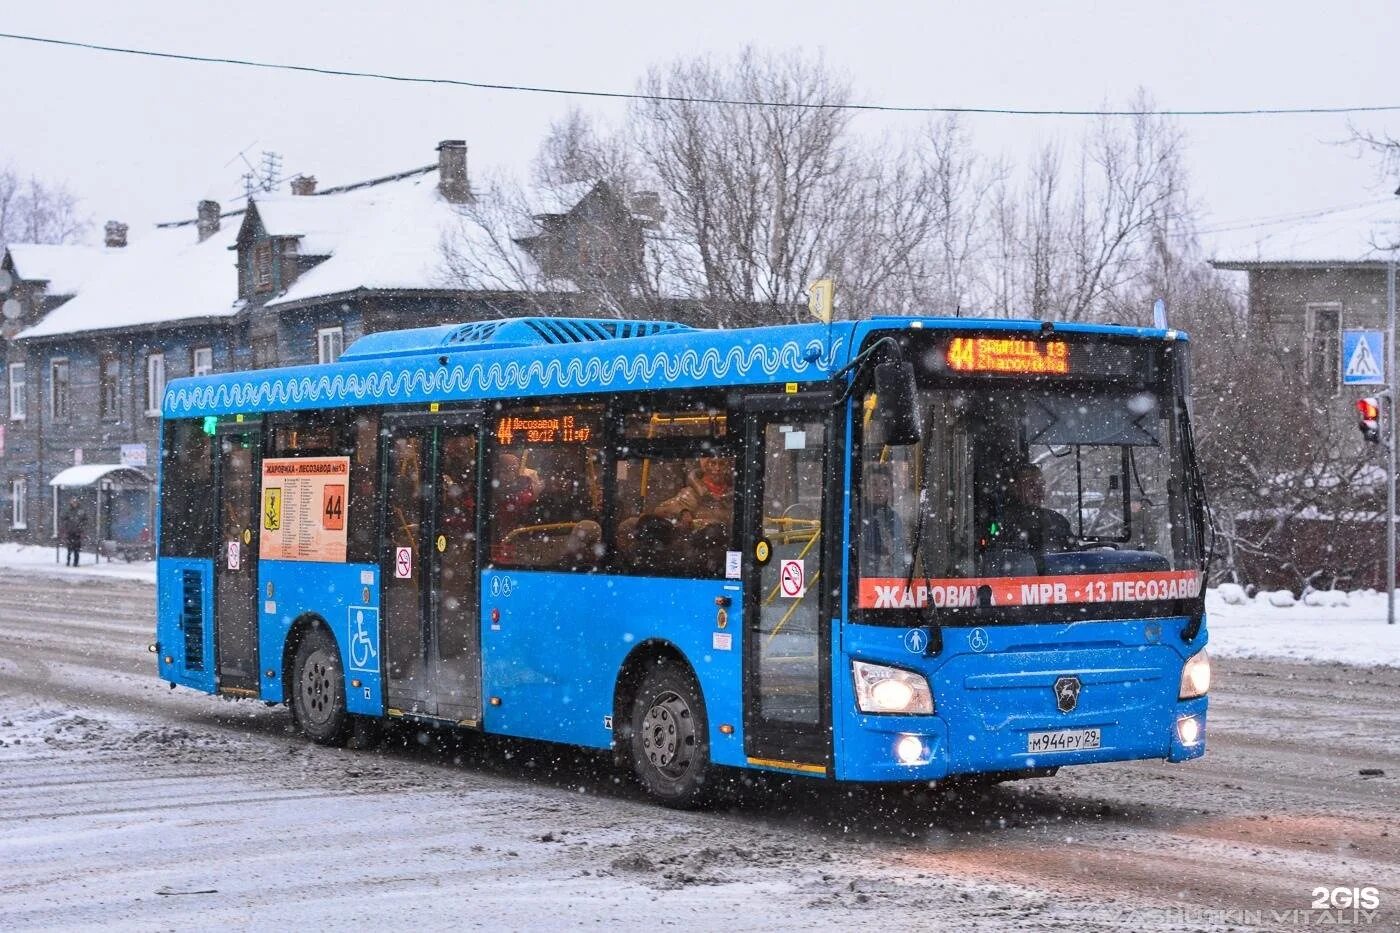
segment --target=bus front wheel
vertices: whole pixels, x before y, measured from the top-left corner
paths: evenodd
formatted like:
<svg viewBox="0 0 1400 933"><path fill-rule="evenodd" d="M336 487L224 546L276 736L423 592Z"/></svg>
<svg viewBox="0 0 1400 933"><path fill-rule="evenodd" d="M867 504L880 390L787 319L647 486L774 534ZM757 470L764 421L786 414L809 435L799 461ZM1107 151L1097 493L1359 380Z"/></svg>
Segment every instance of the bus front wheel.
<svg viewBox="0 0 1400 933"><path fill-rule="evenodd" d="M696 807L704 801L708 774L710 770L708 729L700 691L692 675L675 663L661 660L643 678L632 706L630 748L633 769L646 792L663 805L682 809Z"/></svg>
<svg viewBox="0 0 1400 933"><path fill-rule="evenodd" d="M294 720L301 731L315 743L331 746L344 745L351 732L352 722L346 708L344 680L338 648L332 636L323 628L318 627L308 632L297 648L293 665L292 678L293 693L291 707Z"/></svg>

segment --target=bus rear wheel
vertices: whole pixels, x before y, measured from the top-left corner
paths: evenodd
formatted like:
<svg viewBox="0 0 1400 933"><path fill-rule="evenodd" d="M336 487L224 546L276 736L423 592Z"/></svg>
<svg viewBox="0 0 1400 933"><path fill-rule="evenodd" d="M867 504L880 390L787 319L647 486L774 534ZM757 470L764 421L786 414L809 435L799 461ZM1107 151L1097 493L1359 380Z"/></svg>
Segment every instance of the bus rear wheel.
<svg viewBox="0 0 1400 933"><path fill-rule="evenodd" d="M634 772L649 795L664 805L681 809L695 808L706 800L706 782L710 772L708 727L698 685L690 674L674 663L662 661L654 666L643 679L632 706L631 717L630 753Z"/></svg>
<svg viewBox="0 0 1400 933"><path fill-rule="evenodd" d="M319 745L343 746L350 735L353 723L347 711L343 674L338 647L330 634L323 628L312 629L302 640L295 654L292 673L292 698L291 707L294 721L304 734Z"/></svg>

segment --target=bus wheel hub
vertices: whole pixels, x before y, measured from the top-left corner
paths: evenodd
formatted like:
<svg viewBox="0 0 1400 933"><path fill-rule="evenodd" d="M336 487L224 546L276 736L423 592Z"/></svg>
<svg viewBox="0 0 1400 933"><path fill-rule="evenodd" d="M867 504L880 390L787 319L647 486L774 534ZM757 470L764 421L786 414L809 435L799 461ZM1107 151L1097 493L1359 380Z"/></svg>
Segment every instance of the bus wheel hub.
<svg viewBox="0 0 1400 933"><path fill-rule="evenodd" d="M677 762L678 751L692 739L689 711L682 699L673 693L667 693L656 700L644 718L642 733L643 748L649 761L659 769L668 769L678 764L683 767L686 762Z"/></svg>

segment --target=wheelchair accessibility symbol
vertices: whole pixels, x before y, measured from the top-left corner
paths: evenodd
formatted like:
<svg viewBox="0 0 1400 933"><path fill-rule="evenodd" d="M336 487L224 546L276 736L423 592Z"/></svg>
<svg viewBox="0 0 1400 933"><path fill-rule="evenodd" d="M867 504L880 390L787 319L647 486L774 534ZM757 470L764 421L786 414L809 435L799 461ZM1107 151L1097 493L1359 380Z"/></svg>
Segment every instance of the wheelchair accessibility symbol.
<svg viewBox="0 0 1400 933"><path fill-rule="evenodd" d="M987 634L983 628L975 628L968 634L968 645L971 650L979 653L985 651L989 643L989 639Z"/></svg>
<svg viewBox="0 0 1400 933"><path fill-rule="evenodd" d="M357 671L375 673L379 671L377 642L378 638L378 610L370 607L350 607L349 612L349 643L350 669Z"/></svg>

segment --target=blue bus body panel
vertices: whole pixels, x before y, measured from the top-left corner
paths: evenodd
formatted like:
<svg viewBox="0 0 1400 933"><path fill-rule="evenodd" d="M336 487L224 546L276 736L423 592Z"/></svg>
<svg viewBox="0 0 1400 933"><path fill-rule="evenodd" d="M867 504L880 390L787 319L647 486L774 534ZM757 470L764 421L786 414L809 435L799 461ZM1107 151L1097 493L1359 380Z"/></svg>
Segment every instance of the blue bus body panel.
<svg viewBox="0 0 1400 933"><path fill-rule="evenodd" d="M1185 715L1198 715L1205 726L1206 699L1178 701L1181 666L1207 642L1204 628L1189 646L1179 637L1187 619L1167 618L943 628L944 651L931 658L906 646L924 644L906 628L847 624L844 630L845 661L836 678L837 719L846 718L836 759L839 778L876 781L937 779L949 775L1149 758L1178 761L1203 755L1205 742L1185 748L1176 736L1176 720ZM851 658L914 670L928 677L936 706L934 716L869 715L857 712L849 664ZM1029 754L1026 748L1029 732L1100 728L1102 743L1099 749ZM895 741L908 733L922 738L929 753L915 765L898 764L893 753ZM1075 674L1082 683L1076 708L1067 714L1057 710L1054 686L1057 678Z"/></svg>
<svg viewBox="0 0 1400 933"><path fill-rule="evenodd" d="M283 702L286 697L282 659L287 637L294 623L303 616L314 615L325 621L340 647L348 710L352 713L379 716L384 712L381 678L378 569L375 565L262 559L259 564L259 650L263 665L260 698L269 702Z"/></svg>
<svg viewBox="0 0 1400 933"><path fill-rule="evenodd" d="M356 405L420 404L544 395L569 395L664 388L767 384L824 380L839 367L846 353L850 326L795 325L738 331L697 331L650 337L558 346L463 349L444 347L441 354L351 360L334 364L254 371L172 380L163 400L163 417L179 418Z"/></svg>
<svg viewBox="0 0 1400 933"><path fill-rule="evenodd" d="M216 664L213 621L213 560L198 558L160 558L157 565L157 610L156 633L158 671L162 680L210 693L216 690Z"/></svg>
<svg viewBox="0 0 1400 933"><path fill-rule="evenodd" d="M184 378L170 381L161 406L164 418L179 418L356 405L412 404L656 389L813 382L831 378L874 331L921 329L965 332L1040 333L1039 320L886 317L828 325L803 324L733 330L682 330L648 337L527 346L512 342L473 345L454 342L452 334L478 324L423 329L437 336L437 347L410 354L395 346L394 339L371 334L361 340L381 343L384 356L363 355L354 344L339 363ZM1056 333L1159 340L1186 340L1178 331L1090 324L1056 324Z"/></svg>
<svg viewBox="0 0 1400 933"><path fill-rule="evenodd" d="M484 726L487 732L602 748L611 747L612 733L604 720L612 716L616 679L630 651L649 641L670 642L686 657L698 677L709 722L712 759L720 764L743 765L742 672L742 593L738 580L651 579L630 576L487 569L482 578L483 696L500 699L499 705L486 704ZM718 628L717 596L731 598L725 628ZM720 734L720 723L734 726L732 735ZM492 610L499 611L499 620L492 622Z"/></svg>

